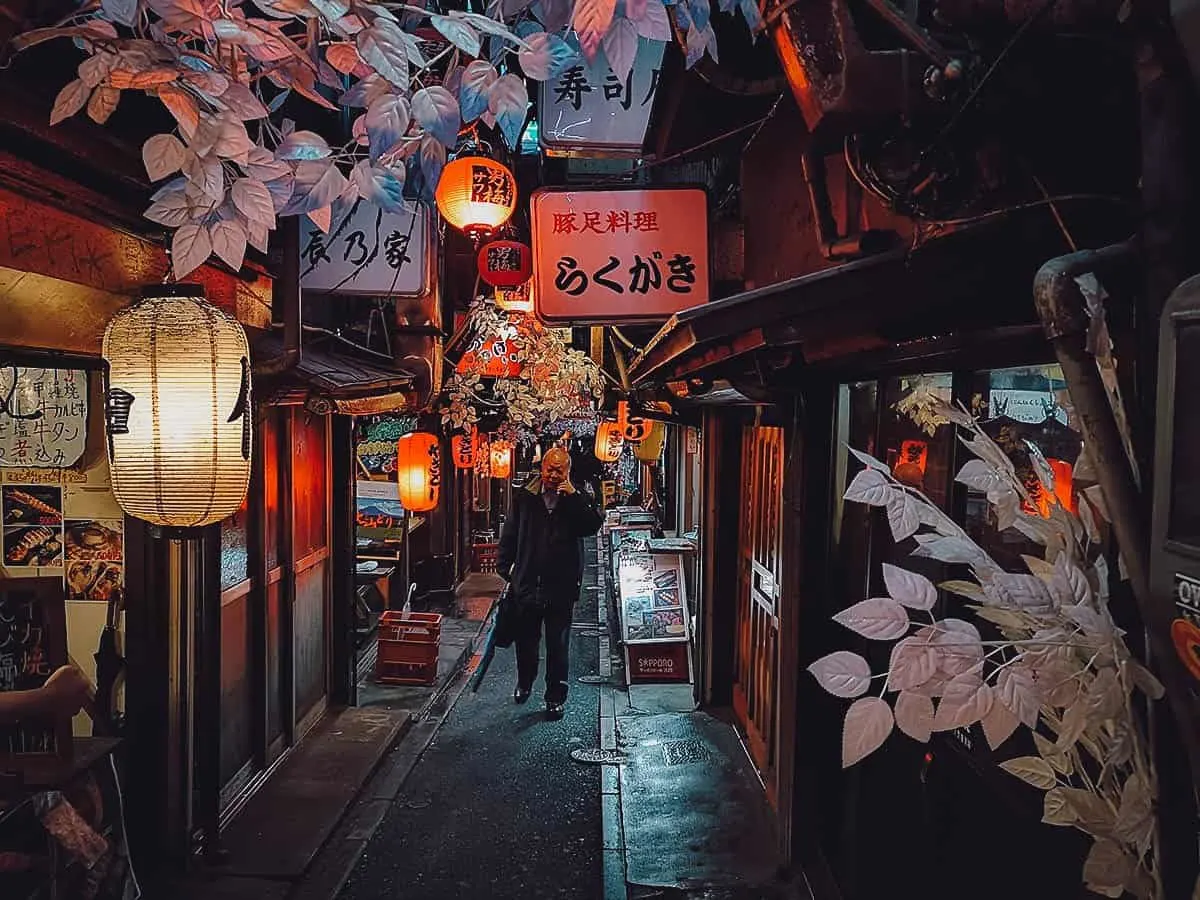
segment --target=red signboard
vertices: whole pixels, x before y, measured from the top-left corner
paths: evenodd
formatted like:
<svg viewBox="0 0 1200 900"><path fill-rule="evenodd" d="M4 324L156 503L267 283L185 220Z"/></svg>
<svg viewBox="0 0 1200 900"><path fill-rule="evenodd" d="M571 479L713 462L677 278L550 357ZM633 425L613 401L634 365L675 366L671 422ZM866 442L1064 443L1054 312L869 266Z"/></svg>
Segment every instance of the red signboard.
<svg viewBox="0 0 1200 900"><path fill-rule="evenodd" d="M630 683L661 682L690 682L690 676L688 655L689 643L685 641L657 643L627 644L629 666L627 676Z"/></svg>
<svg viewBox="0 0 1200 900"><path fill-rule="evenodd" d="M565 324L600 324L662 321L682 310L709 300L709 278L706 192L697 188L593 190L546 189L535 192L531 201L534 261L535 309L544 321Z"/></svg>

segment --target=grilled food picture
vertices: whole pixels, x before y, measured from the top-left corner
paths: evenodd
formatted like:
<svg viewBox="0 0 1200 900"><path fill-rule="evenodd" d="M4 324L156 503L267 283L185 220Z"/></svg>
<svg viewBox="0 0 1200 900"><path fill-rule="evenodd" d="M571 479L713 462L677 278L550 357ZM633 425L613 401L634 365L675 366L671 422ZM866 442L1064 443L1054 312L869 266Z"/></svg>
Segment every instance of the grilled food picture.
<svg viewBox="0 0 1200 900"><path fill-rule="evenodd" d="M122 558L122 537L119 528L101 521L68 521L65 528L67 560L102 560L117 561Z"/></svg>
<svg viewBox="0 0 1200 900"><path fill-rule="evenodd" d="M61 564L63 545L58 529L42 526L26 528L5 528L4 543L6 564L16 566L51 566Z"/></svg>
<svg viewBox="0 0 1200 900"><path fill-rule="evenodd" d="M62 523L61 489L56 487L44 487L38 486L16 487L6 486L2 490L4 518L4 525L56 525Z"/></svg>
<svg viewBox="0 0 1200 900"><path fill-rule="evenodd" d="M122 566L117 563L98 561L69 562L66 575L69 600L77 601L107 602L121 586L123 578Z"/></svg>

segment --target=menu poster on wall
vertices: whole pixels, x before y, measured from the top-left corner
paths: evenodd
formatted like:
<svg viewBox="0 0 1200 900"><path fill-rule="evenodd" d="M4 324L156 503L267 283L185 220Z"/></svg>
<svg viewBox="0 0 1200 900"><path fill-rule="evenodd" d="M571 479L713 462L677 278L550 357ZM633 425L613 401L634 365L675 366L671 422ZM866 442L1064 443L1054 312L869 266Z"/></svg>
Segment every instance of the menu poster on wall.
<svg viewBox="0 0 1200 900"><path fill-rule="evenodd" d="M619 590L622 607L623 637L627 643L659 641L686 641L689 637L680 557L676 554L647 555L643 558L628 558L620 564Z"/></svg>
<svg viewBox="0 0 1200 900"><path fill-rule="evenodd" d="M87 439L88 379L86 370L54 369L0 366L0 467L62 468L75 465L83 455Z"/></svg>

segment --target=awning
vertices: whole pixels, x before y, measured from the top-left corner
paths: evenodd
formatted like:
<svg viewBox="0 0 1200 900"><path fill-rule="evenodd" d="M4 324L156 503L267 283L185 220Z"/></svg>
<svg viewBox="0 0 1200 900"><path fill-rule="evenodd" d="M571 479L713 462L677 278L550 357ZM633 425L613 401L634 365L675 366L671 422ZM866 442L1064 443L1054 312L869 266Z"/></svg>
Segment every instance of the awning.
<svg viewBox="0 0 1200 900"><path fill-rule="evenodd" d="M1016 216L999 226L964 227L914 249L904 248L830 268L685 310L671 318L630 366L630 378L638 387L743 374L767 358L773 367L790 367L941 335L1037 324L1032 297L1032 283L1039 266L1054 254L1063 252L1063 239L1041 221Z"/></svg>
<svg viewBox="0 0 1200 900"><path fill-rule="evenodd" d="M277 403L302 403L316 414L331 414L362 415L405 411L410 405L413 374L334 349L328 339L310 339L305 340L300 360L294 369L284 373L270 388L271 401ZM255 360L268 359L279 355L284 349L283 339L273 334L265 334L251 337L252 356Z"/></svg>

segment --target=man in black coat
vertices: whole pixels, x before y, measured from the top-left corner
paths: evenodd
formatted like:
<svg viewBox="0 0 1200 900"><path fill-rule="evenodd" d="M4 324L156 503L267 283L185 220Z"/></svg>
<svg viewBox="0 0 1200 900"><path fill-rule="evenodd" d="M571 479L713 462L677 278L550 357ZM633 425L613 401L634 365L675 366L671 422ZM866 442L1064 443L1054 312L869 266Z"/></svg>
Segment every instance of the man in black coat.
<svg viewBox="0 0 1200 900"><path fill-rule="evenodd" d="M582 538L598 533L603 518L589 499L575 489L570 477L570 457L567 451L557 447L545 452L540 476L513 492L512 504L501 535L496 571L510 582L510 598L516 608L518 682L513 699L520 704L528 700L538 672L540 636L544 625L547 660L544 697L548 717L560 719L567 694L569 639L574 604L579 596L582 574Z"/></svg>

